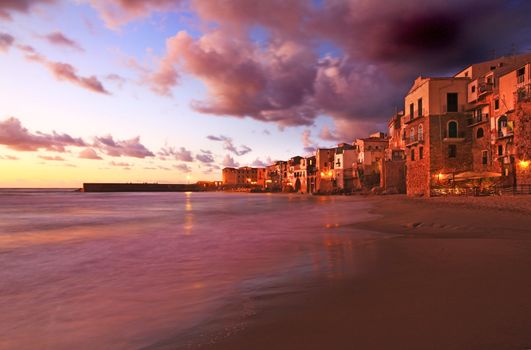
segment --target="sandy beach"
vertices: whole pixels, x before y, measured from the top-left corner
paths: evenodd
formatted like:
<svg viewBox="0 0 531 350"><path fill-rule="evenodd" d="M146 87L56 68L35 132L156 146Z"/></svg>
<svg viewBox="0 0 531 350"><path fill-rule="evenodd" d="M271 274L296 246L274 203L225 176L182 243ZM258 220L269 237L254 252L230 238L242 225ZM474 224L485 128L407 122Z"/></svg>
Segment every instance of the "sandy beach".
<svg viewBox="0 0 531 350"><path fill-rule="evenodd" d="M373 206L372 212L381 216L377 219L357 224L354 228L398 235L392 238L378 241L359 251L359 255L367 255L370 261L361 273L349 278L323 282L322 286L294 296L282 296L272 300L264 300L249 324L240 331L199 348L212 349L496 349L530 349L531 343L531 196L512 197L411 199L402 196L366 197Z"/></svg>

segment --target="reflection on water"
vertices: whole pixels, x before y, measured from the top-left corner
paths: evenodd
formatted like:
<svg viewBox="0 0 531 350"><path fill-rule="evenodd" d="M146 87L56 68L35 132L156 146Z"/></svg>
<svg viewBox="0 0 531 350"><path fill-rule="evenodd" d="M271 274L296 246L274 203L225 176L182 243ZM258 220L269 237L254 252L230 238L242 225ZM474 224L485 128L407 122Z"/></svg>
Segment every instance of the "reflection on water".
<svg viewBox="0 0 531 350"><path fill-rule="evenodd" d="M367 217L367 207L362 201L351 198L248 194L188 193L131 194L121 193L19 192L2 190L0 198L0 349L118 349L141 348L172 337L179 344L180 334L200 329L207 319L226 329L230 323L241 328L247 318L255 312L255 300L268 293L287 293L301 291L312 277L337 279L364 267L355 257L366 244L382 236L357 231L345 226ZM239 306L233 312L220 312L229 302Z"/></svg>

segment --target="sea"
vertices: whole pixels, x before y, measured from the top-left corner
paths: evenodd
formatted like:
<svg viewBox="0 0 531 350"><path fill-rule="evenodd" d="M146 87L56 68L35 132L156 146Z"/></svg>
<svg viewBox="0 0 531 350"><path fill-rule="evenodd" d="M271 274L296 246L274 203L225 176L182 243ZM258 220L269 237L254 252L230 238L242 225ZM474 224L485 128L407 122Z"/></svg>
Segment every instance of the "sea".
<svg viewBox="0 0 531 350"><path fill-rule="evenodd" d="M371 204L360 197L233 193L82 193L67 189L1 189L0 194L0 349L137 349L192 348L214 343L242 331L266 308L274 308L284 296L301 294L326 284L362 272L367 262L359 258L359 252L386 235L356 229L356 222L377 218L370 212Z"/></svg>

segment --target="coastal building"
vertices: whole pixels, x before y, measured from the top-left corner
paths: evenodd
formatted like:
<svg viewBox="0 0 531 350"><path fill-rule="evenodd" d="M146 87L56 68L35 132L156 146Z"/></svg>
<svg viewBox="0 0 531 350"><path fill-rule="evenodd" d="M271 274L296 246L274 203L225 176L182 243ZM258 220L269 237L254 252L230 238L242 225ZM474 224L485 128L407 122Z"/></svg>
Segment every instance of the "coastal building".
<svg viewBox="0 0 531 350"><path fill-rule="evenodd" d="M270 165L266 167L265 174L265 189L272 192L278 192L283 190L284 186L287 181L287 161L276 161L275 163Z"/></svg>
<svg viewBox="0 0 531 350"><path fill-rule="evenodd" d="M334 181L333 181L335 189L341 192L348 193L352 192L354 185L353 169L357 162L358 154L356 147L346 143L340 143L335 149L333 170L334 176Z"/></svg>
<svg viewBox="0 0 531 350"><path fill-rule="evenodd" d="M301 163L304 158L299 156L296 156L289 159L287 165L287 180L285 188L283 190L287 192L300 192L302 187L302 181L306 182L305 181L305 177L302 170Z"/></svg>
<svg viewBox="0 0 531 350"><path fill-rule="evenodd" d="M354 144L358 154L356 166L354 170L355 187L359 189L364 188L370 188L380 185L381 164L386 154L386 151L389 146L389 140L385 134L381 132L370 134L368 138L357 139Z"/></svg>
<svg viewBox="0 0 531 350"><path fill-rule="evenodd" d="M332 193L334 190L334 171L333 173L334 166L335 148L319 148L316 151L315 159L316 157L316 167L317 167L315 192L320 193Z"/></svg>
<svg viewBox="0 0 531 350"><path fill-rule="evenodd" d="M236 187L239 186L245 187L246 186L264 186L265 182L265 168L259 168L247 167L233 168L229 167L222 169L222 179L223 185Z"/></svg>
<svg viewBox="0 0 531 350"><path fill-rule="evenodd" d="M303 180L303 185L301 188L301 193L308 193L312 194L316 192L316 179L317 175L316 156L313 156L305 158L301 161L301 170L303 173L302 182Z"/></svg>
<svg viewBox="0 0 531 350"><path fill-rule="evenodd" d="M382 161L380 179L380 188L387 193L406 193L406 169L405 148L406 134L404 120L404 112L401 111L394 114L388 124L389 146Z"/></svg>

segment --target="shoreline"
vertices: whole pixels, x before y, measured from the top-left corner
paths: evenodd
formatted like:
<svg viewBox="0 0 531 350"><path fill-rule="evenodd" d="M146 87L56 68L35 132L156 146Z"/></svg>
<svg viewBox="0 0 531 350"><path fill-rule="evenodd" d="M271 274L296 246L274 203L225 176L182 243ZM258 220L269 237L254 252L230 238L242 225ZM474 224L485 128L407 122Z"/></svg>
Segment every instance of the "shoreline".
<svg viewBox="0 0 531 350"><path fill-rule="evenodd" d="M366 247L360 255L370 255L370 263L363 273L332 281L324 280L319 287L294 296L285 295L263 301L246 326L226 336L201 345L202 349L343 349L351 348L368 349L401 348L414 349L526 349L531 347L531 302L529 298L531 294L531 235L526 228L531 226L530 212L531 198L523 196L508 204L488 202L491 198L480 199L430 198L409 198L404 196L364 197L372 206L371 213L382 217L351 225L356 229L393 234L397 237L377 241ZM173 348L192 348L173 344Z"/></svg>

